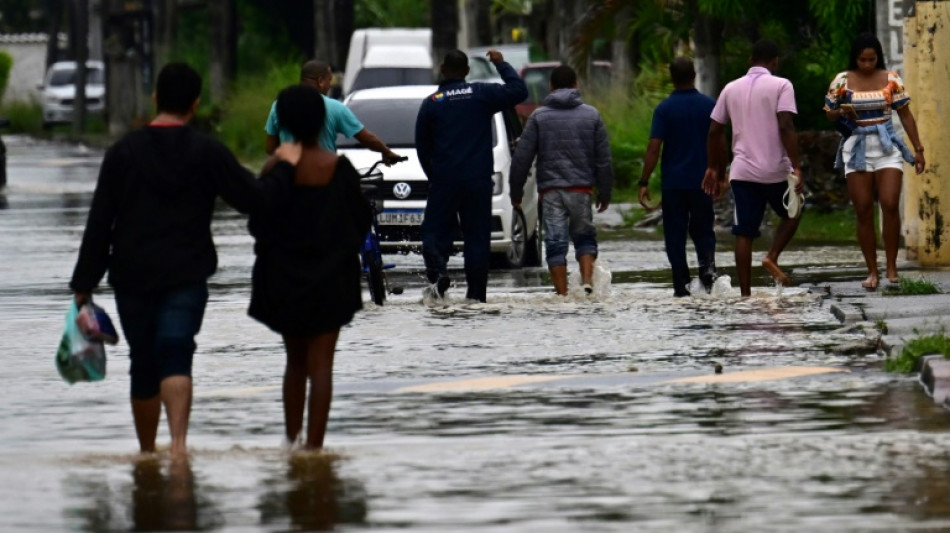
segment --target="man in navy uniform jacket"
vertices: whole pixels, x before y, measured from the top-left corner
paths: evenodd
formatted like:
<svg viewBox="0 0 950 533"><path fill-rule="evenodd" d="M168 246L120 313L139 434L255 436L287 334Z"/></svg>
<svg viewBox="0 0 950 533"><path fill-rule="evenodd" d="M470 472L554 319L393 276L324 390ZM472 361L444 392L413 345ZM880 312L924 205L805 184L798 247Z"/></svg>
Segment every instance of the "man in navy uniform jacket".
<svg viewBox="0 0 950 533"><path fill-rule="evenodd" d="M458 49L447 53L440 67L443 78L437 92L426 98L420 108L416 125L416 148L421 165L429 181L429 194L422 227L422 244L427 278L441 298L451 283L447 275L446 264L452 251L453 239L460 223L464 244L463 249L467 287L467 298L485 302L490 254L491 213L493 160L492 151L492 115L526 100L528 94L526 85L498 50L489 50L488 56L505 83L466 83L465 78L469 72L468 57Z"/></svg>

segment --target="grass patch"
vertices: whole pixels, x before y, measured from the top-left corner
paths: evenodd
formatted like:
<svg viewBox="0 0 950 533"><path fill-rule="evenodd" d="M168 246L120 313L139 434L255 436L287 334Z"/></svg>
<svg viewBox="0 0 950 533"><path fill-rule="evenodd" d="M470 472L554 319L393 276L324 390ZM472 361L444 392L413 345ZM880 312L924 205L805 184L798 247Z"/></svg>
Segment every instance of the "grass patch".
<svg viewBox="0 0 950 533"><path fill-rule="evenodd" d="M856 232L857 226L856 217L853 208L850 204L847 208L824 213L815 211L811 211L806 208L794 238L795 241L807 241L841 243L857 243Z"/></svg>
<svg viewBox="0 0 950 533"><path fill-rule="evenodd" d="M930 280L920 276L913 278L905 276L899 276L899 283L885 288L882 294L887 295L925 295L938 294L941 292L936 284Z"/></svg>
<svg viewBox="0 0 950 533"><path fill-rule="evenodd" d="M288 62L273 67L266 73L243 77L237 82L214 127L214 134L241 159L247 161L261 161L266 155L264 151L265 135L264 127L272 104L281 89L299 83L299 73L300 65L295 62Z"/></svg>
<svg viewBox="0 0 950 533"><path fill-rule="evenodd" d="M885 370L889 372L908 374L917 370L919 360L922 356L930 354L941 354L946 358L950 359L950 338L943 332L935 334L919 337L912 339L906 343L898 356L894 358L888 358L885 362Z"/></svg>
<svg viewBox="0 0 950 533"><path fill-rule="evenodd" d="M25 133L33 135L38 135L42 133L43 116L40 102L35 99L27 102L19 101L14 101L6 103L0 108L0 115L6 118L11 122L7 130L13 133Z"/></svg>
<svg viewBox="0 0 950 533"><path fill-rule="evenodd" d="M604 121L611 147L615 180L614 187L614 202L637 201L639 189L637 183L643 170L643 157L648 143L654 108L669 94L666 86L656 89L648 88L643 84L634 83L641 88L632 92L625 88L616 87L606 92L584 95L585 101L598 109ZM656 203L660 198L659 163L650 182L651 196Z"/></svg>

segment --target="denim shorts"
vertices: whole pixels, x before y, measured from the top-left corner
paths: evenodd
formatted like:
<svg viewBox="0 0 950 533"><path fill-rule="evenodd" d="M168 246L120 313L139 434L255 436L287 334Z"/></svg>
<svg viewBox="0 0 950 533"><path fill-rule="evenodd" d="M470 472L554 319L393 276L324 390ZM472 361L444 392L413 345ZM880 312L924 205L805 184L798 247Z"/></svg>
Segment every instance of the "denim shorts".
<svg viewBox="0 0 950 533"><path fill-rule="evenodd" d="M585 255L597 256L598 250L596 236L596 229L593 223L592 202L590 193L559 189L543 190L541 204L546 254L546 259L549 267L566 265L566 259L570 239L574 245L576 258Z"/></svg>
<svg viewBox="0 0 950 533"><path fill-rule="evenodd" d="M787 182L773 183L761 183L738 180L734 180L730 183L735 205L732 231L733 235L756 238L760 236L760 227L764 217L766 205L770 206L783 219L788 219L788 212L783 203L783 197L788 187Z"/></svg>
<svg viewBox="0 0 950 533"><path fill-rule="evenodd" d="M130 347L130 357L131 397L138 399L149 399L159 394L161 381L170 376L191 376L193 355L196 349L195 335L199 332L208 298L207 283L201 282L168 290L142 295L117 291L115 296L118 313L125 337Z"/></svg>
<svg viewBox="0 0 950 533"><path fill-rule="evenodd" d="M890 152L884 152L879 135L867 135L865 138L865 144L866 172L873 172L887 168L891 168L903 171L904 167L904 160L900 150L896 145ZM851 137L845 143L842 152L842 159L845 165L845 170L846 176L850 174L858 171L848 166L852 158L852 148L855 143L855 137Z"/></svg>

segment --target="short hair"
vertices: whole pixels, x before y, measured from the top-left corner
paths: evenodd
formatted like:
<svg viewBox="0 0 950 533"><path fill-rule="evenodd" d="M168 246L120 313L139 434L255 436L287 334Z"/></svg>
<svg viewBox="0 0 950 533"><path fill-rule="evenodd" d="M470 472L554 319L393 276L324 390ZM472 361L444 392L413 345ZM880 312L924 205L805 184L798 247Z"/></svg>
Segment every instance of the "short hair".
<svg viewBox="0 0 950 533"><path fill-rule="evenodd" d="M552 70L550 77L550 84L553 89L573 88L577 83L577 75L573 68L565 64L561 64Z"/></svg>
<svg viewBox="0 0 950 533"><path fill-rule="evenodd" d="M852 43L849 59L848 70L858 70L857 59L863 51L870 48L874 50L877 55L877 60L876 69L886 69L883 51L881 43L874 34L865 32L858 35Z"/></svg>
<svg viewBox="0 0 950 533"><path fill-rule="evenodd" d="M300 73L300 81L309 80L317 81L321 78L328 76L332 76L332 72L329 64L326 62L318 60L310 60L302 65Z"/></svg>
<svg viewBox="0 0 950 533"><path fill-rule="evenodd" d="M694 64L692 60L683 56L681 56L674 59L669 65L669 70L672 82L676 85L682 85L690 83L695 79L696 75Z"/></svg>
<svg viewBox="0 0 950 533"><path fill-rule="evenodd" d="M168 63L160 70L156 84L156 103L158 111L181 115L187 113L196 100L201 96L202 82L200 75L191 67L184 63Z"/></svg>
<svg viewBox="0 0 950 533"><path fill-rule="evenodd" d="M456 49L446 53L443 60L442 65L443 69L447 75L464 75L469 66L468 61L468 56L460 50Z"/></svg>
<svg viewBox="0 0 950 533"><path fill-rule="evenodd" d="M323 96L316 88L303 85L294 85L284 89L279 93L276 104L276 111L279 124L293 135L295 139L305 145L311 146L316 144L323 129L326 111Z"/></svg>
<svg viewBox="0 0 950 533"><path fill-rule="evenodd" d="M753 45L751 58L753 63L765 63L770 61L779 57L780 54L778 45L774 41L763 39L758 41Z"/></svg>

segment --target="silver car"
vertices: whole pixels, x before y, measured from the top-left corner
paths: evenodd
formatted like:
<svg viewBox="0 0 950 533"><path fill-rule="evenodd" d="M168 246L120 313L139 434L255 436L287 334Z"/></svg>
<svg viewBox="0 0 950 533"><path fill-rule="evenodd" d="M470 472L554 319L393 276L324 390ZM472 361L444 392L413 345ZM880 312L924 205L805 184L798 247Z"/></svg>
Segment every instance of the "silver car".
<svg viewBox="0 0 950 533"><path fill-rule="evenodd" d="M41 96L44 130L55 124L71 123L73 119L74 105L76 94L75 78L77 64L73 61L54 62L49 68L43 82L39 87ZM105 67L103 62L91 60L87 62L85 97L87 113L93 115L103 115L105 110Z"/></svg>
<svg viewBox="0 0 950 533"><path fill-rule="evenodd" d="M415 151L415 122L421 102L438 89L435 85L373 88L357 91L348 96L344 102L364 125L392 148L396 153L409 157L409 161L382 168L384 184L379 192L383 200L379 221L383 249L391 251L419 251L421 247L421 225L428 196L428 183ZM533 168L525 186L521 210L512 209L509 197L509 176L513 147L523 129L513 109L493 115L493 152L494 165L493 180L491 249L493 266L515 268L541 265L541 243L536 187ZM347 156L357 169L367 168L380 159L380 154L363 148L355 139L337 139L338 153ZM455 244L456 251L462 249L460 234Z"/></svg>

